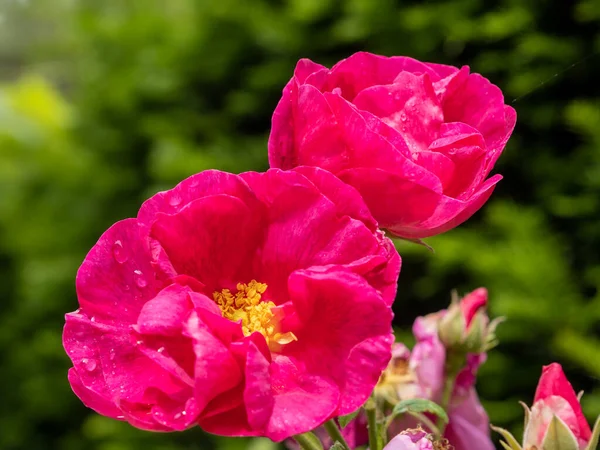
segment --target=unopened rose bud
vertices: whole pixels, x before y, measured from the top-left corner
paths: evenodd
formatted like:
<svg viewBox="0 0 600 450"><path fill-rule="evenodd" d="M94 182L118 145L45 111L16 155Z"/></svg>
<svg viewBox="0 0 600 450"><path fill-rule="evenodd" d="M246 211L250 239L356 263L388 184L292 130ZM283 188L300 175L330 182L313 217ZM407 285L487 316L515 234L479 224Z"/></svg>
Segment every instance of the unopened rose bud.
<svg viewBox="0 0 600 450"><path fill-rule="evenodd" d="M485 309L488 295L486 288L479 288L459 300L455 298L439 324L439 336L446 348L461 353L481 353L487 351L495 345L495 337L494 332L499 320L490 322Z"/></svg>
<svg viewBox="0 0 600 450"><path fill-rule="evenodd" d="M505 448L517 450L547 449L566 450L593 450L597 448L600 432L600 417L596 422L593 433L583 414L579 399L565 375L560 364L554 363L543 368L531 410L526 407L526 421L522 448L508 431L493 427L493 429L501 434L505 440Z"/></svg>

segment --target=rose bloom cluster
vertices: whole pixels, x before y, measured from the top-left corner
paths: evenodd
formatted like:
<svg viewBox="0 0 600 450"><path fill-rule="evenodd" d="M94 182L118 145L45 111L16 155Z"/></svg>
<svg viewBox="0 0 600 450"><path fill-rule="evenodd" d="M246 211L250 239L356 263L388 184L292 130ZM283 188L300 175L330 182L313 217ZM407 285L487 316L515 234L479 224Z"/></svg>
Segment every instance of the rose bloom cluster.
<svg viewBox="0 0 600 450"><path fill-rule="evenodd" d="M490 175L515 126L516 112L505 104L500 89L466 67L460 68L359 52L329 69L305 59L299 62L274 113L268 147L269 171L234 174L213 170L198 173L143 203L136 217L117 222L102 235L86 256L75 278L79 309L67 315L62 342L73 365L67 376L75 395L96 412L150 431L180 431L195 426L222 436L261 436L314 450L330 445L348 449L368 444L372 450L437 449L492 450L487 416L474 388L477 369L494 343L495 321L489 321L485 310L488 292L480 288L440 313L417 319L413 328L417 343L412 351L394 340L391 318L402 260L389 236L415 241L450 230L465 221L485 203L502 176ZM557 365L544 371L525 433L525 449L545 448L557 434L575 450L592 449L598 438L584 419L577 399ZM407 416L397 412L398 404L416 399L424 403ZM507 448L521 449L509 432L499 429ZM380 415L389 417L383 428Z"/></svg>

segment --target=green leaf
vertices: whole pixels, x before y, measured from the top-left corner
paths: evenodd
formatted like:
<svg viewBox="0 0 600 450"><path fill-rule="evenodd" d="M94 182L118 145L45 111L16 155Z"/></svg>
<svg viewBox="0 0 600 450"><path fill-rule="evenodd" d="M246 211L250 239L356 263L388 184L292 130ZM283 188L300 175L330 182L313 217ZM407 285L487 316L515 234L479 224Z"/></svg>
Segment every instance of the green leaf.
<svg viewBox="0 0 600 450"><path fill-rule="evenodd" d="M395 406L392 412L392 417L405 413L431 413L442 419L446 423L448 423L448 415L441 406L429 400L423 399L408 399L400 402Z"/></svg>
<svg viewBox="0 0 600 450"><path fill-rule="evenodd" d="M362 409L362 407L349 414L343 416L339 416L337 419L340 426L343 429L359 414Z"/></svg>

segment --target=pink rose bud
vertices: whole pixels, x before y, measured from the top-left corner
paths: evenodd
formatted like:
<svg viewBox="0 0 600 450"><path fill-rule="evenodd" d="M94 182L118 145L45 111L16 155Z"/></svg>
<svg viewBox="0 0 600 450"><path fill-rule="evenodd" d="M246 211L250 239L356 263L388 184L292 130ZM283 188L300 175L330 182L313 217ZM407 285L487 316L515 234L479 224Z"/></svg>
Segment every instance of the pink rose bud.
<svg viewBox="0 0 600 450"><path fill-rule="evenodd" d="M335 64L331 69L306 59L299 61L274 113L268 147L270 166L288 170L299 165L317 166L328 170L359 190L375 219L392 234L409 239L417 239L442 233L459 225L473 215L487 200L502 177L497 174L489 177L510 136L516 123L516 111L506 104L501 90L481 75L471 72L467 66L461 68L424 62L403 56L387 57L361 52Z"/></svg>
<svg viewBox="0 0 600 450"><path fill-rule="evenodd" d="M483 353L495 345L495 329L500 320L490 322L485 309L487 302L487 289L480 287L464 297L459 301L455 298L439 324L439 338L447 348L460 353Z"/></svg>
<svg viewBox="0 0 600 450"><path fill-rule="evenodd" d="M505 438L505 448L516 450L545 449L568 450L596 450L600 433L600 416L597 421L593 433L583 414L579 399L565 375L559 363L553 363L543 368L531 410L526 407L526 422L522 448L517 442L515 438L505 430L493 427L498 432Z"/></svg>

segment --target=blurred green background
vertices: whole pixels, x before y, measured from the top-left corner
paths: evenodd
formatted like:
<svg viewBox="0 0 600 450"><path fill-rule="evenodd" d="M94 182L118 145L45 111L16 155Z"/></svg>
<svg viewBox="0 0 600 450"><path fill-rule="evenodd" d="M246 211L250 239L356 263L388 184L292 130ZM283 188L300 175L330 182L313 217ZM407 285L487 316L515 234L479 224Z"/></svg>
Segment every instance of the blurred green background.
<svg viewBox="0 0 600 450"><path fill-rule="evenodd" d="M305 56L328 66L358 50L459 65L467 64L500 86L519 115L516 130L495 171L505 175L490 203L466 225L428 241L437 253L409 243L399 245L404 261L395 308L397 326L406 329L416 316L445 307L454 287L463 293L481 285L490 288L492 313L509 319L498 332L502 343L481 370L479 390L494 423L517 431L523 418L518 399L530 403L542 364L560 360L576 388L587 390L582 403L591 421L600 413L600 173L600 5L599 1L492 0L407 1L379 0L88 0L0 0L0 449L130 450L135 449L275 449L269 441L215 438L196 430L175 434L150 434L87 411L72 393L65 377L69 362L60 344L64 313L77 308L73 279L80 262L102 232L116 220L135 215L142 200L158 190L168 188L192 173L213 167L234 172L267 169L266 143L273 110L298 58Z"/></svg>

